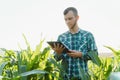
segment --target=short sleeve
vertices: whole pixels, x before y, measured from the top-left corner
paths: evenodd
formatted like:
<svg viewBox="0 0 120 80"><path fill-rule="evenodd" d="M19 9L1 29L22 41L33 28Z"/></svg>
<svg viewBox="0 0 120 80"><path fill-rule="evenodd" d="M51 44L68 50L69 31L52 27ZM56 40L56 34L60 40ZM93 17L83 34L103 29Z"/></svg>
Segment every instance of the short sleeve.
<svg viewBox="0 0 120 80"><path fill-rule="evenodd" d="M87 50L88 48L86 55L83 54L84 58L87 60L91 60L91 59L88 55L90 51L95 51L95 54L96 52L98 56L98 51L96 43L94 37L92 33L91 32L88 36L87 42L88 40L87 45Z"/></svg>

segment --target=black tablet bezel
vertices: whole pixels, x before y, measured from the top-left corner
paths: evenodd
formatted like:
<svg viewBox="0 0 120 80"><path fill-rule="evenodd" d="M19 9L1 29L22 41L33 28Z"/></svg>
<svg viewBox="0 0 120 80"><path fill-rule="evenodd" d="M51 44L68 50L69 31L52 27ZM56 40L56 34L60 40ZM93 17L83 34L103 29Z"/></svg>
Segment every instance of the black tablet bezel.
<svg viewBox="0 0 120 80"><path fill-rule="evenodd" d="M68 50L67 46L65 46L62 42L56 41L47 41L47 42L50 46L54 48L54 43L57 44L63 45L63 47L65 47L63 51L63 53L65 53L69 52L69 48Z"/></svg>

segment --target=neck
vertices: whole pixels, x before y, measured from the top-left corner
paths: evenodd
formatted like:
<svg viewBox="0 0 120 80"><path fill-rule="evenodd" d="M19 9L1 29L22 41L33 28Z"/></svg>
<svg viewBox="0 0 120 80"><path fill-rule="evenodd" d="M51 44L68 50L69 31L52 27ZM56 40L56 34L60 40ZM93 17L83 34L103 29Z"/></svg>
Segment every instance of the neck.
<svg viewBox="0 0 120 80"><path fill-rule="evenodd" d="M70 30L71 33L73 34L77 33L79 29L78 25L75 25L75 27L71 29Z"/></svg>

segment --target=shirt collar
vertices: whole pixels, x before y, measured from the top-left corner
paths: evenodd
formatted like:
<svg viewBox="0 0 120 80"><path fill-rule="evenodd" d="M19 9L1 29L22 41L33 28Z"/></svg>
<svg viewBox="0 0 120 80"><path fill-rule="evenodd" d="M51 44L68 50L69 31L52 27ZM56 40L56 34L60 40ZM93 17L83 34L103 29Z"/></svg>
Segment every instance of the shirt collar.
<svg viewBox="0 0 120 80"><path fill-rule="evenodd" d="M77 32L75 33L74 34L75 34L79 33L81 29L79 28ZM71 33L69 30L68 33L72 34L74 33Z"/></svg>

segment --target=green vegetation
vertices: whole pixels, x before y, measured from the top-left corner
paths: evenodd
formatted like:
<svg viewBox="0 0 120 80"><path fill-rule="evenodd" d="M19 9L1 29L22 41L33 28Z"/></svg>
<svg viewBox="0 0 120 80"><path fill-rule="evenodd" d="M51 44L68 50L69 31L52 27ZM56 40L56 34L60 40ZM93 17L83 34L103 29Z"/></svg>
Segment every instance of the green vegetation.
<svg viewBox="0 0 120 80"><path fill-rule="evenodd" d="M59 62L57 62L54 58L52 53L51 55L51 51L49 46L44 48L42 48L42 46L44 42L44 40L41 40L39 44L37 45L35 50L32 50L29 43L28 42L25 36L24 37L27 47L27 49L18 51L11 50L7 50L3 48L1 50L5 52L4 54L5 54L4 56L0 56L0 80L63 80L63 75L67 73L64 72L64 70L61 65L61 61ZM84 74L84 72L80 66L80 71L82 74L82 80L109 80L109 76L111 73L112 72L119 72L120 70L120 50L115 50L111 47L106 46L106 48L110 49L113 52L114 56L114 57L105 58L101 57L97 57L97 55L93 55L91 54L95 52L90 52L89 56L90 56L92 60L88 61L89 65L89 77ZM75 80L74 78L71 80Z"/></svg>
<svg viewBox="0 0 120 80"><path fill-rule="evenodd" d="M50 52L50 47L45 47L43 50L42 47L44 40L41 40L39 44L37 45L35 50L33 50L31 49L29 44L26 39L24 35L24 37L27 47L27 49L23 50L21 48L21 51L15 51L11 50L1 49L2 50L6 53L5 54L4 56L0 56L0 78L3 80L58 80L58 79L62 80L62 75L59 74L61 73L59 72L63 71L62 66L61 68L61 63L56 61L53 57L52 53L51 55ZM60 78L59 75L61 76Z"/></svg>
<svg viewBox="0 0 120 80"><path fill-rule="evenodd" d="M112 57L105 57L107 58L103 57L99 57L100 61L101 64L99 66L95 64L90 61L89 64L89 73L91 76L91 80L111 80L109 78L111 73L114 72L119 72L120 70L120 50L116 50L111 47L107 46L104 46L107 48L111 50L114 56Z"/></svg>

